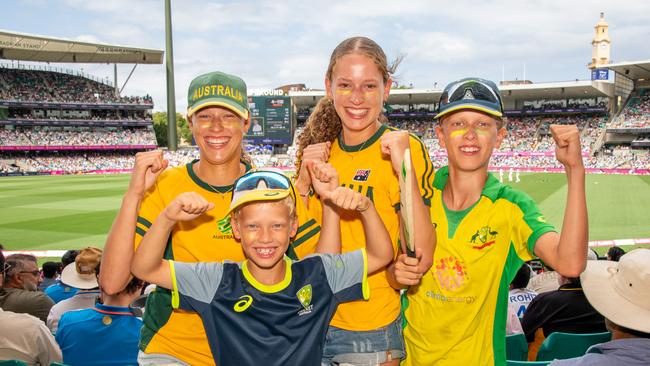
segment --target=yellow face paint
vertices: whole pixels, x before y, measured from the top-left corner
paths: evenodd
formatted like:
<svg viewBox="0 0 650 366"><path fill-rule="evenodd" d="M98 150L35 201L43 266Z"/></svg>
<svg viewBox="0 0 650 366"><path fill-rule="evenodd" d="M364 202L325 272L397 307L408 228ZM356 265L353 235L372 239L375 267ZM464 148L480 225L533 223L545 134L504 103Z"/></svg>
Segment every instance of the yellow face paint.
<svg viewBox="0 0 650 366"><path fill-rule="evenodd" d="M451 136L452 138L461 137L465 135L468 131L467 127L462 129L456 130L451 132Z"/></svg>
<svg viewBox="0 0 650 366"><path fill-rule="evenodd" d="M348 89L336 89L336 93L340 95L351 95L352 91Z"/></svg>
<svg viewBox="0 0 650 366"><path fill-rule="evenodd" d="M364 91L364 96L367 98L373 98L377 95L377 91L366 91L365 93Z"/></svg>

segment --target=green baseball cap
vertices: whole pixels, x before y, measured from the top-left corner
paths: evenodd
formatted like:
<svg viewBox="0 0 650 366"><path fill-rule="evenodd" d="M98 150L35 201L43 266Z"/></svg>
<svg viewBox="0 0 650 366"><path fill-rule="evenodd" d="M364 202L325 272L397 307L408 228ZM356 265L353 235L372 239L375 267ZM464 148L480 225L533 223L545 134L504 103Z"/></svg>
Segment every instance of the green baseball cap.
<svg viewBox="0 0 650 366"><path fill-rule="evenodd" d="M212 72L195 77L190 84L188 91L188 118L202 108L210 106L220 106L230 109L241 117L247 119L249 115L247 88L245 82L239 77L221 72Z"/></svg>

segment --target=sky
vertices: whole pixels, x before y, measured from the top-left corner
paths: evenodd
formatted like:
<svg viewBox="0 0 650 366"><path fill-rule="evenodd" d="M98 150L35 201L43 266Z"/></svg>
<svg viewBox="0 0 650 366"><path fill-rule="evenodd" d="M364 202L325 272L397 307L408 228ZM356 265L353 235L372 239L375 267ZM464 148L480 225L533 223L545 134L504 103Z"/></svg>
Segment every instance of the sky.
<svg viewBox="0 0 650 366"><path fill-rule="evenodd" d="M650 0L608 0L576 1L556 0L444 1L409 0L311 1L307 0L247 1L172 0L172 20L176 110L183 112L187 106L187 87L194 76L217 70L238 75L246 81L250 91L259 92L292 83L304 83L308 88L321 89L330 54L339 42L351 36L363 35L375 40L391 59L404 56L395 76L398 84L430 89L467 76L477 76L495 80L527 79L536 82L561 81L590 78L586 65L591 61L591 42L600 12L604 12L612 42L612 62L650 60ZM53 37L134 47L165 49L164 0L17 0L3 3L2 29L12 31ZM166 110L166 73L164 65L139 65L123 91L123 95L152 95L156 110ZM113 79L113 65L76 64L64 66L80 69L96 77ZM132 65L118 65L118 86L123 84L131 69Z"/></svg>

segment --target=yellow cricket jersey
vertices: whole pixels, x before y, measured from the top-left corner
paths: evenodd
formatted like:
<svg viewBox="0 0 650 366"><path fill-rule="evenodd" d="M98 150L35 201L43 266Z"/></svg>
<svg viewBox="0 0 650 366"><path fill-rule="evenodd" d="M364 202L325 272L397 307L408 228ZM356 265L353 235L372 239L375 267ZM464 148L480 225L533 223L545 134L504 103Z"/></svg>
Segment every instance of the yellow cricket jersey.
<svg viewBox="0 0 650 366"><path fill-rule="evenodd" d="M136 247L148 229L165 207L182 192L194 191L200 194L209 201L215 203L214 209L192 221L179 222L170 236L164 257L181 262L218 261L229 260L242 262L245 258L241 246L233 237L230 222L230 217L225 215L230 204L232 185L220 187L210 185L198 178L193 169L194 161L184 166L176 167L165 171L159 177L154 188L146 194L141 206L137 223L135 239ZM172 309L170 290L158 288L148 296L142 331L140 347L144 352L168 354L192 365L213 365L214 361L200 317L195 313ZM296 199L299 229L286 255L298 259L315 252L320 226L315 219L311 218L302 200ZM252 168L246 165L247 172Z"/></svg>
<svg viewBox="0 0 650 366"><path fill-rule="evenodd" d="M420 285L411 287L403 298L405 322L404 334L407 356L401 365L505 365L505 333L509 284L523 262L532 259L534 245L540 236L555 229L547 223L532 199L524 193L502 184L490 173L480 199L463 217L456 216L458 226L452 226L452 215L459 212L447 210L442 200L442 192L448 177L448 167L438 169L434 180L435 192L430 206L431 217L436 227L437 241L432 268L423 276Z"/></svg>
<svg viewBox="0 0 650 366"><path fill-rule="evenodd" d="M356 146L347 146L338 137L332 144L329 161L336 169L339 175L340 184L362 193L372 200L390 235L396 255L398 254L399 222L398 212L400 199L398 178L392 167L390 157L382 154L379 139L385 133L395 129L382 125L377 132L364 143ZM385 269L368 276L370 295L369 301L359 301L340 304L330 325L347 330L360 331L372 330L385 326L395 320L400 312L399 293L389 285ZM422 196L427 206L433 194L432 180L433 176L433 167L427 151L422 142L412 134L410 140L411 156ZM348 252L365 247L366 240L359 212L346 211L341 213L341 226L342 252ZM317 207L321 207L316 199L312 197L310 203L310 210L313 202Z"/></svg>

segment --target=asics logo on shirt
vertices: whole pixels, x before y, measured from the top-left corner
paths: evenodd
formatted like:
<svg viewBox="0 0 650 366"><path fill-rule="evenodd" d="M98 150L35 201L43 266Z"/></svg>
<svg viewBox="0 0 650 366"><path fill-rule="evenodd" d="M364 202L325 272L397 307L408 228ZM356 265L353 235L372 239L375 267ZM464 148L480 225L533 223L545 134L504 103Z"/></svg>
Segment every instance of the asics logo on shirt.
<svg viewBox="0 0 650 366"><path fill-rule="evenodd" d="M252 296L248 295L244 295L239 298L240 300L235 303L233 307L236 313L237 312L242 312L248 309L252 303L254 301L253 300Z"/></svg>

